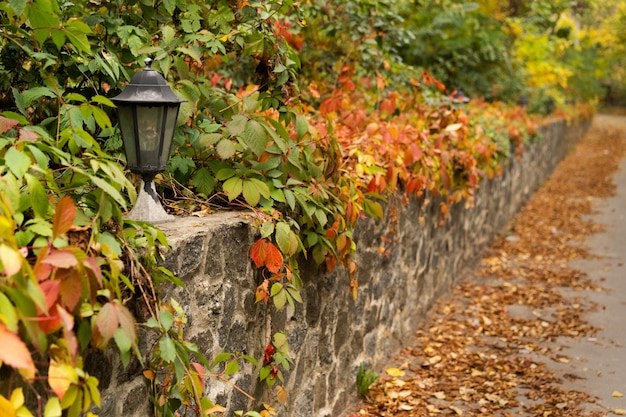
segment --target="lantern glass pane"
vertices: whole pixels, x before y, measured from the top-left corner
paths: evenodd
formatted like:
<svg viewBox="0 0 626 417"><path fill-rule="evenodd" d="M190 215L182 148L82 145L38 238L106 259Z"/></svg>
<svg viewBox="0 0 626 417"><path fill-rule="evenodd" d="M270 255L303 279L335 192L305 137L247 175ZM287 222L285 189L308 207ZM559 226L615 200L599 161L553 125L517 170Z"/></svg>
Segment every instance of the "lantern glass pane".
<svg viewBox="0 0 626 417"><path fill-rule="evenodd" d="M160 165L165 169L167 168L172 146L173 138L174 137L180 104L178 102L174 104L169 104L163 108L164 114L163 113L164 122L163 141Z"/></svg>
<svg viewBox="0 0 626 417"><path fill-rule="evenodd" d="M119 124L124 144L124 147L128 166L131 170L138 167L137 152L137 147L135 134L136 130L135 131L136 122L133 116L133 106L130 105L118 104L118 111Z"/></svg>
<svg viewBox="0 0 626 417"><path fill-rule="evenodd" d="M136 105L136 112L137 130L140 161L140 169L156 170L159 166L160 156L162 149L162 138L164 106L156 106Z"/></svg>

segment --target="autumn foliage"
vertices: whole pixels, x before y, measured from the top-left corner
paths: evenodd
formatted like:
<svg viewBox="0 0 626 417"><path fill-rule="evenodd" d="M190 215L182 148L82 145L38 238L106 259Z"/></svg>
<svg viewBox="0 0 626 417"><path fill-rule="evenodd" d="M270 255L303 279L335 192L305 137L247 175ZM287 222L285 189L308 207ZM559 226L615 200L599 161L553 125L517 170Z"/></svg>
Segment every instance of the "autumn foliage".
<svg viewBox="0 0 626 417"><path fill-rule="evenodd" d="M183 100L169 168L155 179L169 211L181 215L205 215L216 209L236 209L251 212L260 235L248 253L258 272L257 302L265 304L267 313L302 302L300 262L304 256L330 271L345 267L351 279L345 293L358 297L353 231L362 217L382 218L394 210L385 204L392 193L405 197L443 196L439 221L444 222L453 203L471 207L480 182L498 175L505 160L520 154L542 118L530 115L523 106L474 97L463 101L456 85L444 85L433 69L410 64L399 52L415 34L403 25L406 2L248 1L79 1L61 4L55 0L35 0L30 2L0 1L0 109L0 263L0 343L13 349L0 351L2 366L13 376L45 393L37 414L77 416L101 404L96 377L85 373L84 353L115 345L125 365L134 357L144 365L156 415L174 417L181 407L200 416L215 413L221 408L203 395L204 377L225 378L240 370L241 360L257 366L260 379L283 400L287 398L281 383L291 363L288 336L276 328L264 337L264 358L223 353L210 360L184 337L186 319L179 305L158 295L161 284L183 285L179 278L160 265L160 248L168 245L165 235L157 227L123 218L136 196L133 175L125 170L121 139L111 98L121 90L148 55L155 59L154 65ZM0 411L8 415L30 413L21 389L12 385L0 395ZM556 115L573 118L589 111L585 101L573 106L556 99ZM158 341L146 352L138 352L137 325L144 326ZM246 416L270 415L270 407L262 411L240 411ZM456 18L465 19L452 0L449 8Z"/></svg>

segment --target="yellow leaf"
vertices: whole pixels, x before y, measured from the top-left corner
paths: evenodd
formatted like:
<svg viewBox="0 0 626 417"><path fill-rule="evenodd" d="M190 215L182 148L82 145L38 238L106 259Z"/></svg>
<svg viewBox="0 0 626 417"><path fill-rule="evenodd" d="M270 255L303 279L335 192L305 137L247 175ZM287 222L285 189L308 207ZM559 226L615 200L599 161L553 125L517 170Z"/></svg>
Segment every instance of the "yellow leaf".
<svg viewBox="0 0 626 417"><path fill-rule="evenodd" d="M78 383L78 377L75 370L71 365L57 362L55 359L51 359L48 374L48 383L55 394L62 400L72 383Z"/></svg>
<svg viewBox="0 0 626 417"><path fill-rule="evenodd" d="M9 277L10 277L20 271L23 261L23 257L19 251L5 244L0 244L0 259L2 262L4 269L4 273Z"/></svg>
<svg viewBox="0 0 626 417"><path fill-rule="evenodd" d="M52 397L47 401L44 412L44 417L61 417L62 415L62 410L60 402L58 398L56 397Z"/></svg>
<svg viewBox="0 0 626 417"><path fill-rule="evenodd" d="M0 396L0 415L4 417L16 417L16 413L14 408L12 404L6 398L1 395Z"/></svg>
<svg viewBox="0 0 626 417"><path fill-rule="evenodd" d="M625 397L623 396L625 395L620 392L615 390L614 392L613 390L612 397L618 398Z"/></svg>
<svg viewBox="0 0 626 417"><path fill-rule="evenodd" d="M10 401L12 405L16 410L24 404L24 397L22 388L16 388L11 394Z"/></svg>
<svg viewBox="0 0 626 417"><path fill-rule="evenodd" d="M613 412L614 414L619 415L626 415L626 410L622 409L614 409Z"/></svg>
<svg viewBox="0 0 626 417"><path fill-rule="evenodd" d="M405 372L402 370L398 368L388 368L384 371L390 376L395 377L400 377L405 375Z"/></svg>

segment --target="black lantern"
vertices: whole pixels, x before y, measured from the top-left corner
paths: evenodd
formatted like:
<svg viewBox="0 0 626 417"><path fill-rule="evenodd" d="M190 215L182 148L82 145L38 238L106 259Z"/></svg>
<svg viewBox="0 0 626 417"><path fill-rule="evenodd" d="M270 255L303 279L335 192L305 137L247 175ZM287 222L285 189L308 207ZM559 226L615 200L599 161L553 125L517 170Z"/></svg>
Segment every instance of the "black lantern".
<svg viewBox="0 0 626 417"><path fill-rule="evenodd" d="M128 169L142 176L142 184L136 204L128 215L130 219L154 222L170 220L172 217L165 212L159 201L153 181L155 176L166 169L168 164L179 111L181 103L185 101L177 97L160 74L150 67L152 60L148 58L144 69L133 76L130 82L120 94L111 100L116 104L121 133L123 139Z"/></svg>

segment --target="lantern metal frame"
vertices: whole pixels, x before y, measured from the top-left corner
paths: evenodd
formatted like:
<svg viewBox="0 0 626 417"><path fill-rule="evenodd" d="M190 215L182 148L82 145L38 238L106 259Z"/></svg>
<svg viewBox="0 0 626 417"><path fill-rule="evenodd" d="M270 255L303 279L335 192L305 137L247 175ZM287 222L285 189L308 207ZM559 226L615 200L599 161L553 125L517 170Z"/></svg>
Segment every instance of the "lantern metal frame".
<svg viewBox="0 0 626 417"><path fill-rule="evenodd" d="M134 75L129 83L119 95L111 99L116 104L119 124L124 146L128 168L141 176L142 182L136 203L126 218L156 223L171 220L175 217L167 214L163 208L156 192L154 177L167 168L173 142L180 105L185 101L175 95L161 74L151 68L152 58L145 59L146 67Z"/></svg>

